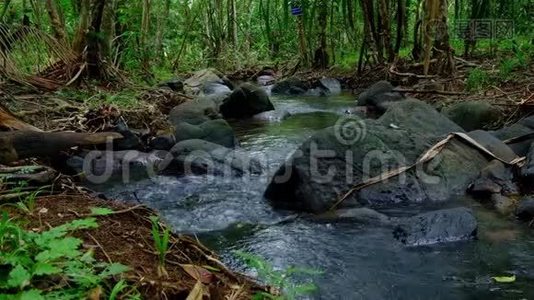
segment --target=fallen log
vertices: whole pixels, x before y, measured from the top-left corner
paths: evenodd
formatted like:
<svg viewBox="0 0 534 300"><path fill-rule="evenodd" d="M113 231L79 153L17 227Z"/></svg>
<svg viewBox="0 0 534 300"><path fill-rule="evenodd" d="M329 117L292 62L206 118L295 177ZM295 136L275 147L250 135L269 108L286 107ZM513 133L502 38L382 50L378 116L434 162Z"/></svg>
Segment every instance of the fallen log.
<svg viewBox="0 0 534 300"><path fill-rule="evenodd" d="M37 131L41 131L41 130L35 127L20 120L14 115L4 106L0 103L0 129L5 130L22 130Z"/></svg>
<svg viewBox="0 0 534 300"><path fill-rule="evenodd" d="M97 133L87 133L57 132L53 133L22 130L17 131L0 132L0 164L6 164L27 158L35 157L50 156L56 154L61 151L69 149L76 146L83 146L100 145L124 137L118 133L111 132Z"/></svg>

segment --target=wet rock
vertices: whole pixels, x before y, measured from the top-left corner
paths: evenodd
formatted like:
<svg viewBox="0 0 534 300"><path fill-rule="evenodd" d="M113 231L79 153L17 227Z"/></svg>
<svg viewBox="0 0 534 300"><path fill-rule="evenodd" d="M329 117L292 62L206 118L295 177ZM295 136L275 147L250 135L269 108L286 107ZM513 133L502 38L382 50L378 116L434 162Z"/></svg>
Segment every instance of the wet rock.
<svg viewBox="0 0 534 300"><path fill-rule="evenodd" d="M484 199L488 199L492 194L507 195L515 195L519 194L519 189L514 181L514 177L513 170L498 160L493 160L481 171L480 175L469 188L469 192L476 197Z"/></svg>
<svg viewBox="0 0 534 300"><path fill-rule="evenodd" d="M197 95L201 92L206 88L207 91L213 91L212 87L213 88L224 89L221 85L226 85L230 90L234 88L230 81L226 78L218 71L214 69L206 69L195 72L191 77L184 81L184 93L192 95Z"/></svg>
<svg viewBox="0 0 534 300"><path fill-rule="evenodd" d="M272 110L274 111L269 111L265 112L255 115L251 118L252 121L261 122L280 122L289 118L291 115L288 111L284 110Z"/></svg>
<svg viewBox="0 0 534 300"><path fill-rule="evenodd" d="M269 98L266 92L258 87L251 84L245 83L235 90L234 90L230 96L224 100L220 107L220 111L225 118L230 118L237 119L248 118L263 112L274 110L274 107Z"/></svg>
<svg viewBox="0 0 534 300"><path fill-rule="evenodd" d="M167 88L173 91L178 92L183 92L184 88L184 84L182 80L177 78L175 78L168 81L162 83L158 85L158 87L163 88Z"/></svg>
<svg viewBox="0 0 534 300"><path fill-rule="evenodd" d="M534 143L532 143L528 152L526 156L526 163L524 167L523 167L521 171L521 175L524 181L528 183L532 183L534 179Z"/></svg>
<svg viewBox="0 0 534 300"><path fill-rule="evenodd" d="M308 87L305 83L300 80L296 78L290 78L285 80L284 80L277 83L273 86L271 90L272 94L279 95L303 95L307 93Z"/></svg>
<svg viewBox="0 0 534 300"><path fill-rule="evenodd" d="M463 130L430 106L418 100L412 99L393 104L383 116L377 120L348 119L336 126L320 131L302 145L277 172L266 190L265 195L275 207L316 212L326 212L339 199L339 195L350 190L354 185L365 180L413 163L434 144L443 139L448 133ZM487 158L477 150L454 139L426 167L408 171L401 175L363 189L353 194L344 201L339 208L347 208L365 206L373 208L416 203L443 202L459 195L463 195L470 183L477 178L481 171L488 163Z"/></svg>
<svg viewBox="0 0 534 300"><path fill-rule="evenodd" d="M455 104L446 109L442 112L450 119L467 131L471 131L479 129L483 129L495 123L503 116L503 112L498 108L485 101L467 101Z"/></svg>
<svg viewBox="0 0 534 300"><path fill-rule="evenodd" d="M276 78L272 75L261 75L260 77L259 75L256 81L259 86L270 86L275 84L276 82Z"/></svg>
<svg viewBox="0 0 534 300"><path fill-rule="evenodd" d="M441 210L424 213L413 217L403 224L399 225L394 231L394 237L405 245L412 246L424 246L436 244L476 239L478 225L472 211L466 208L455 208L453 209Z"/></svg>
<svg viewBox="0 0 534 300"><path fill-rule="evenodd" d="M318 220L329 221L345 221L353 223L369 224L378 225L389 225L393 222L389 217L375 210L367 208L353 208L351 209L343 209L335 211L329 214L322 215L318 217Z"/></svg>
<svg viewBox="0 0 534 300"><path fill-rule="evenodd" d="M202 88L202 94L205 95L226 95L231 93L232 92L230 88L221 80L220 81L214 82L209 82L204 84Z"/></svg>
<svg viewBox="0 0 534 300"><path fill-rule="evenodd" d="M232 128L225 120L221 119L221 115L218 113L219 105L225 97L224 95L215 95L213 96L205 96L185 103L174 108L170 113L169 118L175 129L175 137L177 142L192 139L201 139L228 147L232 148L236 146L237 142Z"/></svg>
<svg viewBox="0 0 534 300"><path fill-rule="evenodd" d="M134 132L128 128L127 124L122 121L118 121L120 122L115 126L114 130L122 135L123 137L122 139L118 139L113 141L114 149L117 150L143 150L144 146L139 136Z"/></svg>
<svg viewBox="0 0 534 300"><path fill-rule="evenodd" d="M194 125L199 125L207 121L221 118L218 111L217 97L201 97L196 99L186 102L172 109L169 115L169 119L172 124L177 124L181 122L185 122Z"/></svg>
<svg viewBox="0 0 534 300"><path fill-rule="evenodd" d="M202 140L188 140L177 143L170 151L176 163L172 165L179 167L178 172L198 174L227 175L242 175L246 173L257 174L261 174L263 168L260 162L249 157L246 152L240 150L236 150Z"/></svg>
<svg viewBox="0 0 534 300"><path fill-rule="evenodd" d="M508 144L514 151L517 155L521 157L526 156L529 151L531 145L534 141L534 116L530 116L521 120L513 125L491 132L495 136L501 140L505 141L506 140L524 137L524 138ZM532 134L532 136L527 136Z"/></svg>
<svg viewBox="0 0 534 300"><path fill-rule="evenodd" d="M381 113L385 112L390 104L396 102L406 99L401 93L394 91L394 86L387 81L380 81L373 85L368 89L361 94L358 100L358 106L366 106L372 108L378 112Z"/></svg>
<svg viewBox="0 0 534 300"><path fill-rule="evenodd" d="M468 135L499 158L505 161L510 162L517 158L517 156L513 149L494 136L490 133L486 131L481 130L477 130L468 133Z"/></svg>
<svg viewBox="0 0 534 300"><path fill-rule="evenodd" d="M151 149L158 150L170 150L176 143L175 135L169 134L165 135L160 135L153 138L149 140L149 146Z"/></svg>
<svg viewBox="0 0 534 300"><path fill-rule="evenodd" d="M331 78L323 78L318 81L318 82L316 87L314 87L306 92L306 95L313 96L326 96L339 95L341 92L341 84L337 79Z"/></svg>
<svg viewBox="0 0 534 300"><path fill-rule="evenodd" d="M238 144L232 128L225 120L221 119L216 120L210 120L198 125L193 125L185 122L181 122L175 125L175 138L177 142L195 139L199 139L207 141L227 147L233 148Z"/></svg>
<svg viewBox="0 0 534 300"><path fill-rule="evenodd" d="M499 213L504 216L507 216L513 213L516 207L516 204L514 200L506 196L504 196L500 194L494 194L492 195L491 196L491 200L493 208L494 209Z"/></svg>
<svg viewBox="0 0 534 300"><path fill-rule="evenodd" d="M77 174L83 174L88 181L98 184L104 183L113 177L122 176L124 180L130 180L139 177L145 177L157 174L163 169L164 155L159 152L146 153L132 150L127 151L93 151L85 153L80 156L76 156L72 157L67 160L67 166L73 170Z"/></svg>
<svg viewBox="0 0 534 300"><path fill-rule="evenodd" d="M517 217L521 220L530 222L530 221L534 220L534 198L530 197L521 200L517 209L516 212Z"/></svg>

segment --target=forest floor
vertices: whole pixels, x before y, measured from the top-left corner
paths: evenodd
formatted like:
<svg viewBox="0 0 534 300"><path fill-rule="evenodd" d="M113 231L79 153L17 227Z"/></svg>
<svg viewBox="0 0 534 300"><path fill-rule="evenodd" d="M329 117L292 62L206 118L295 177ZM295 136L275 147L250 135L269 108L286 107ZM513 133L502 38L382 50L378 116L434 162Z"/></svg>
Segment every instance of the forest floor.
<svg viewBox="0 0 534 300"><path fill-rule="evenodd" d="M158 214L143 206L132 206L91 197L84 193L61 193L57 195L38 197L35 207L29 214L15 209L9 209L10 217L22 220L26 230L40 232L82 217L91 216L91 208L110 208L114 213L97 217L99 228L77 231L74 235L83 240L83 248L93 250L97 259L110 262L119 262L132 268L126 275L127 281L135 286L144 298L180 299L202 299L203 294L210 295L211 299L249 299L254 292L265 291L252 280L242 275L234 273L217 260L217 256L196 240L186 236L172 235L168 254L165 262L168 277L163 277L157 272L158 254L154 246L150 216ZM89 85L82 91L71 89L53 92L40 92L19 86L5 85L0 94L1 102L21 119L45 131L65 131L94 132L108 130L118 119L123 118L131 128L142 128L151 135L170 129L166 116L173 107L191 99L185 95L156 88L140 88L128 87L122 90L98 89ZM305 80L312 81L326 76L340 79L344 88L356 94L377 81L387 78L409 95L441 107L460 101L483 100L502 107L507 113L507 118L500 126L511 123L534 110L534 65L526 66L509 78L499 78L493 61L482 60L471 62L459 62L459 72L455 78L426 77L416 74L422 74L420 65L408 65L394 69L390 68L373 69L360 76L352 72L342 72L334 70L294 72L293 76ZM233 80L243 81L251 79L259 70L242 70L227 76ZM481 79L474 78L466 72L475 66L481 67L487 71ZM20 164L35 164L48 162L30 160ZM187 297L196 293L196 298Z"/></svg>

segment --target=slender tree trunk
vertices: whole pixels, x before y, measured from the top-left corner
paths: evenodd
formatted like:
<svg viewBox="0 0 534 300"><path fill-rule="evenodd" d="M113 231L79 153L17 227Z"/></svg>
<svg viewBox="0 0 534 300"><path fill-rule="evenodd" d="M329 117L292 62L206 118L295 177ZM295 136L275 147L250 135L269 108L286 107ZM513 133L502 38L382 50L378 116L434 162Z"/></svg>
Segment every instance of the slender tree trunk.
<svg viewBox="0 0 534 300"><path fill-rule="evenodd" d="M104 76L103 69L103 65L101 55L101 45L99 37L101 30L104 9L106 4L106 0L96 0L93 6L92 15L92 19L90 28L87 34L87 52L88 74L90 78L100 79Z"/></svg>
<svg viewBox="0 0 534 300"><path fill-rule="evenodd" d="M381 26L380 30L382 38L382 44L388 56L388 62L392 62L395 57L393 47L391 43L391 24L390 19L389 8L386 0L379 0L378 4L379 8L379 18Z"/></svg>
<svg viewBox="0 0 534 300"><path fill-rule="evenodd" d="M304 21L302 16L297 16L296 18L297 28L299 39L299 44L301 59L301 61L304 66L308 66L309 64L307 45L306 41L306 37L304 27Z"/></svg>
<svg viewBox="0 0 534 300"><path fill-rule="evenodd" d="M77 28L74 37L72 47L76 53L81 54L85 48L87 39L86 40L90 19L90 0L82 0L80 4L80 14Z"/></svg>
<svg viewBox="0 0 534 300"><path fill-rule="evenodd" d="M112 50L112 44L115 37L115 17L117 5L117 0L108 0L105 7L104 12L102 24L103 41L102 42L102 57L107 60L110 61Z"/></svg>
<svg viewBox="0 0 534 300"><path fill-rule="evenodd" d="M228 0L227 5L228 14L227 15L228 19L227 24L228 22L228 35L229 41L232 45L236 46L238 42L237 29L237 16L235 4L235 0Z"/></svg>
<svg viewBox="0 0 534 300"><path fill-rule="evenodd" d="M314 64L314 68L325 69L328 67L329 59L327 51L327 34L328 8L328 0L321 0L319 3L318 24L319 30L319 48L315 51Z"/></svg>
<svg viewBox="0 0 534 300"><path fill-rule="evenodd" d="M141 60L143 70L148 74L150 69L150 64L149 60L150 60L148 40L149 33L150 27L151 2L152 0L143 0L142 13L142 18L140 38L140 43L142 51L142 56Z"/></svg>
<svg viewBox="0 0 534 300"><path fill-rule="evenodd" d="M395 56L398 56L400 49L402 45L405 29L404 29L406 17L406 4L405 0L397 0L397 33L395 49Z"/></svg>
<svg viewBox="0 0 534 300"><path fill-rule="evenodd" d="M66 43L67 37L65 30L64 24L62 22L57 9L56 2L53 0L46 0L46 6L50 19L52 26L52 30L54 31L54 35L58 41L62 43Z"/></svg>

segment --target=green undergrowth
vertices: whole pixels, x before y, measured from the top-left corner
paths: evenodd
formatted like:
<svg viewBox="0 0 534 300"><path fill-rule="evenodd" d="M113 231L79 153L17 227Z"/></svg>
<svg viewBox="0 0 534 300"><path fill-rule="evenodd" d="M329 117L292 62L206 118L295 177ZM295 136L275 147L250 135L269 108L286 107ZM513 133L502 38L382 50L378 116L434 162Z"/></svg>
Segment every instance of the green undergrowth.
<svg viewBox="0 0 534 300"><path fill-rule="evenodd" d="M126 89L118 91L109 91L97 89L93 90L73 89L67 88L56 92L57 96L77 103L81 103L90 108L96 108L105 105L113 105L123 109L133 109L141 107L141 102L139 99L140 91L136 89Z"/></svg>
<svg viewBox="0 0 534 300"><path fill-rule="evenodd" d="M4 210L0 219L0 300L16 299L27 300L52 299L86 299L93 295L97 295L110 299L117 299L119 295L130 295L121 299L139 299L139 293L133 288L128 286L124 280L120 280L120 275L128 271L128 267L118 263L110 263L100 262L95 259L92 250L86 251L82 249L82 240L73 236L73 233L82 230L89 230L97 228L98 224L95 218L88 218L80 219L40 232L24 229L19 222L10 218Z"/></svg>

